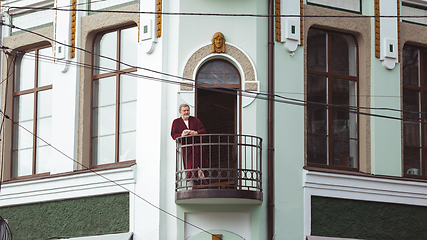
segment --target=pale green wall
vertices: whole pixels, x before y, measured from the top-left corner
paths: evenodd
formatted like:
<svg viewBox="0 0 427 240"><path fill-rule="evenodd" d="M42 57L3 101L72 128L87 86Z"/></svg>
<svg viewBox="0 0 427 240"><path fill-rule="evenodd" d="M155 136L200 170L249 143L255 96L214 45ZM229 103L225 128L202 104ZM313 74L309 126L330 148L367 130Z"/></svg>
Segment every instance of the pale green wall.
<svg viewBox="0 0 427 240"><path fill-rule="evenodd" d="M253 205L247 204L233 205L229 204L219 205L204 205L200 204L178 205L178 211L177 216L182 219L185 219L185 213L194 213L209 212L222 213L220 212L228 213L232 212L237 213L251 213L251 234L252 240L264 240L267 238L266 225L267 220L266 213L266 204L264 203L261 205ZM181 239L182 236L184 236L184 222L177 220L178 228L178 239Z"/></svg>
<svg viewBox="0 0 427 240"><path fill-rule="evenodd" d="M203 232L200 233L194 236L189 238L189 240L203 240L210 239L213 237L208 233L215 234L222 234L222 239L225 240L244 240L243 238L233 233L227 231L219 230L208 230L209 233Z"/></svg>
<svg viewBox="0 0 427 240"><path fill-rule="evenodd" d="M211 43L211 40L215 32L221 32L225 35L226 42L236 45L249 55L256 65L258 61L258 51L260 51L262 61L266 60L266 53L267 45L266 41L267 25L267 20L263 18L245 17L236 17L200 16L196 17L188 16L180 16L179 56L178 61L180 65L178 69L182 70L190 57L195 51L204 46ZM248 1L236 0L238 1L220 0L213 1L207 0L189 0L185 1L181 1L180 12L193 12L226 13L242 13L265 14L267 7L259 1L252 0Z"/></svg>
<svg viewBox="0 0 427 240"><path fill-rule="evenodd" d="M371 173L381 175L398 176L402 176L401 143L401 120L388 119L380 117L371 117ZM371 108L386 108L401 109L400 98L400 64L397 64L393 70L387 70L378 59L373 58L371 68ZM395 111L373 110L370 113L375 114L400 118L400 113Z"/></svg>
<svg viewBox="0 0 427 240"><path fill-rule="evenodd" d="M201 16L203 17L179 16L179 40L178 59L178 70L181 74L185 65L192 54L200 48L211 43L212 36L217 32L223 33L227 43L235 45L249 56L256 68L257 79L260 83L260 90L267 93L267 18L241 17L221 17L215 16L211 17ZM263 100L256 100L242 110L242 122L243 134L255 135L263 138L263 164L262 168L263 180L264 202L260 205L177 205L177 215L182 218L189 212L240 212L251 213L252 225L252 230L251 234L253 240L264 240L267 236L267 216L266 218L267 185L267 101ZM180 1L180 12L238 13L267 14L267 1L247 0L235 0L231 1L227 0L187 0L185 1ZM181 221L177 221L178 226L177 237L179 240L184 234L184 225Z"/></svg>
<svg viewBox="0 0 427 240"><path fill-rule="evenodd" d="M304 224L303 223L304 204L303 197L302 176L304 164L304 106L287 103L275 102L275 192L275 239L303 239ZM296 99L304 100L304 47L298 47L293 56L287 52L281 43L275 42L275 91L278 95Z"/></svg>
<svg viewBox="0 0 427 240"><path fill-rule="evenodd" d="M370 148L371 154L371 173L373 174L397 176L401 176L401 121L376 117L370 117L371 144ZM393 70L387 70L379 59L375 58L375 19L371 18L371 63L370 86L371 108L389 108L400 109L400 64L397 64ZM362 5L362 11L364 15L374 15L374 0L363 0ZM381 110L371 110L371 114L383 115L400 118L400 113ZM360 150L365 152L365 149Z"/></svg>
<svg viewBox="0 0 427 240"><path fill-rule="evenodd" d="M371 135L371 173L381 175L402 176L401 143L401 121L377 117L371 117L370 125ZM379 59L375 58L375 25L374 27L375 19L371 18L371 76L370 80L371 84L371 108L386 108L401 109L400 98L400 64L397 64L393 70L387 70ZM374 15L374 0L363 0L363 15ZM371 110L372 114L384 115L399 118L401 117L399 112L386 111L382 110Z"/></svg>

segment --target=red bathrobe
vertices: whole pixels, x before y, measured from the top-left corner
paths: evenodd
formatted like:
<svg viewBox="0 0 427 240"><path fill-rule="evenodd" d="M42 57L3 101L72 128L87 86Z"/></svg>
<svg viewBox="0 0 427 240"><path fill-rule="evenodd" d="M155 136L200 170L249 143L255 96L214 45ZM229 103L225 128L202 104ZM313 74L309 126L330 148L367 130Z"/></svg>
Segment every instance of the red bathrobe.
<svg viewBox="0 0 427 240"><path fill-rule="evenodd" d="M181 117L174 120L172 124L171 131L171 136L174 140L179 137L180 137L184 129L187 129L196 131L200 134L206 134L206 130L202 123L198 118L190 116L188 120L189 126L188 128ZM193 147L183 147L182 152L184 167L186 169L196 169L201 166L201 162L203 155L202 146L195 146ZM183 139L183 144L192 144L192 138L188 136L187 140ZM196 176L192 176L192 171L187 172L187 177L190 178L198 177L197 175L197 171L193 171ZM197 135L193 135L196 143L199 142L200 137L197 137Z"/></svg>

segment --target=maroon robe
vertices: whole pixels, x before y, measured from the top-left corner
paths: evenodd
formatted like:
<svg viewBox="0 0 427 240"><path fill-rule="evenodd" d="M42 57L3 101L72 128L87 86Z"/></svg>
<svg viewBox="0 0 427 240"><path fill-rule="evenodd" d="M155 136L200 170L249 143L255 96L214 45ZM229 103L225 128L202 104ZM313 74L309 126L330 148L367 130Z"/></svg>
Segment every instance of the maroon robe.
<svg viewBox="0 0 427 240"><path fill-rule="evenodd" d="M199 119L195 117L189 116L188 122L189 126L188 128L181 117L174 120L172 124L171 131L171 136L174 140L179 137L181 137L183 130L187 129L196 131L200 134L206 134L206 130L202 123ZM196 169L203 166L201 164L203 155L202 146L195 146L193 147L183 147L182 150L183 161L184 165L184 169ZM198 135L193 135L193 137L184 138L182 144L190 144L194 141L191 140L194 139L196 143L200 141ZM198 177L197 171L187 171L187 177L190 178ZM192 172L194 172L195 176L192 176Z"/></svg>

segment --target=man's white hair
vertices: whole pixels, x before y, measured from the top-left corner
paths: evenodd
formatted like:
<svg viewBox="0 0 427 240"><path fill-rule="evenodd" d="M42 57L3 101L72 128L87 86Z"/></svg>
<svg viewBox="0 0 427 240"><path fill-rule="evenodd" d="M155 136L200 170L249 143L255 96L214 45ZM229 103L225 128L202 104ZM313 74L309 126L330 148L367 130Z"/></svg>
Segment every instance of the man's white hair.
<svg viewBox="0 0 427 240"><path fill-rule="evenodd" d="M189 105L185 103L183 103L179 105L179 113L183 107L189 107Z"/></svg>

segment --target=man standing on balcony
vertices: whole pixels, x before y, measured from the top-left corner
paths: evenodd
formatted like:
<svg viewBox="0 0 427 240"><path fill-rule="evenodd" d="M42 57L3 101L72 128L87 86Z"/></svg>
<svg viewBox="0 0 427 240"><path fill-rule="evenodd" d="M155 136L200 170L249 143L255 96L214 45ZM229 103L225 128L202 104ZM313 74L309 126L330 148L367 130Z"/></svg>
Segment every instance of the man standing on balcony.
<svg viewBox="0 0 427 240"><path fill-rule="evenodd" d="M179 106L179 113L181 116L173 121L171 131L171 136L174 140L179 137L190 136L201 134L206 134L206 130L201 121L197 118L190 115L190 109L188 105L184 103ZM199 178L198 170L197 169L202 166L203 156L202 145L193 145L195 146L183 147L182 150L182 155L183 159L184 169L189 170L187 173L187 178L191 179L192 178ZM189 137L181 139L181 144L186 145L190 145L199 143L200 141L199 137ZM194 184L197 185L199 181L195 181Z"/></svg>

